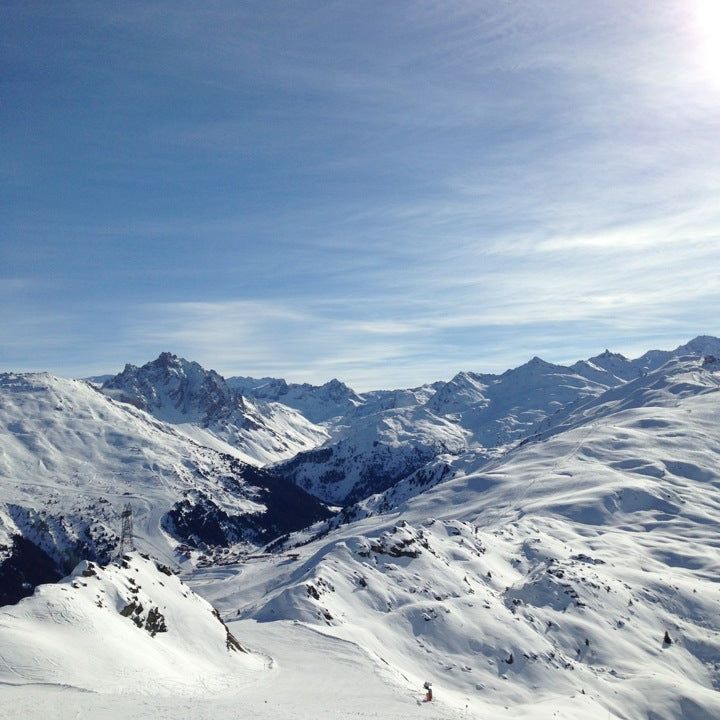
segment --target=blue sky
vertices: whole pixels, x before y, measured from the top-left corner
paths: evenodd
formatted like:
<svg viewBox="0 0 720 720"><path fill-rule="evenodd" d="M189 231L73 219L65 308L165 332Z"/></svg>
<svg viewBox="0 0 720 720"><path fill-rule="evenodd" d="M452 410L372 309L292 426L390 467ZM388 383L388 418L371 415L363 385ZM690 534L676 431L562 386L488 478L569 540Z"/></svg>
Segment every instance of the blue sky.
<svg viewBox="0 0 720 720"><path fill-rule="evenodd" d="M0 54L0 370L49 370L70 376L116 371L126 362L141 364L166 349L230 374L272 375L319 383L337 375L359 389L407 386L450 376L460 369L503 370L536 355L562 363L610 348L633 355L652 347L673 347L700 333L720 334L720 5L712 0L610 1L336 2L41 2L4 2Z"/></svg>

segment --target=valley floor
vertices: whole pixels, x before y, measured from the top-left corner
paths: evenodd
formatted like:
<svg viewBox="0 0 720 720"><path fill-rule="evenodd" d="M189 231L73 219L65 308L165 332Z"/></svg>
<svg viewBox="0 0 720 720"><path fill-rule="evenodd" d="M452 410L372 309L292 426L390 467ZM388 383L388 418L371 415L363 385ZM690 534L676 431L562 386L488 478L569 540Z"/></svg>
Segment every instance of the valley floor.
<svg viewBox="0 0 720 720"><path fill-rule="evenodd" d="M356 645L324 635L303 625L286 622L262 623L243 621L230 624L231 630L251 648L271 656L273 669L259 681L244 687L231 694L209 698L176 698L153 695L113 695L89 693L72 688L47 685L0 686L0 720L234 720L238 718L251 718L255 720L356 720L367 718L390 720L408 720L419 718L438 720L529 718L560 720L581 717L606 719L608 715L581 696L523 708L497 708L475 702L465 710L445 705L440 694L432 704L417 704L423 690L399 686L382 673Z"/></svg>

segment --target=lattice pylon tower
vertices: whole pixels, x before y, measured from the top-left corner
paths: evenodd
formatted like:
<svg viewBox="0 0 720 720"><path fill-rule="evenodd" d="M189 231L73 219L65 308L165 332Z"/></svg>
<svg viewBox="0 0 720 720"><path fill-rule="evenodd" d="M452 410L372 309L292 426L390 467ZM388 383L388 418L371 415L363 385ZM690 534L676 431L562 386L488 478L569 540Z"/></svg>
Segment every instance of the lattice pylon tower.
<svg viewBox="0 0 720 720"><path fill-rule="evenodd" d="M131 505L127 502L121 514L121 530L119 546L119 556L123 556L125 554L134 550L133 523L133 517Z"/></svg>

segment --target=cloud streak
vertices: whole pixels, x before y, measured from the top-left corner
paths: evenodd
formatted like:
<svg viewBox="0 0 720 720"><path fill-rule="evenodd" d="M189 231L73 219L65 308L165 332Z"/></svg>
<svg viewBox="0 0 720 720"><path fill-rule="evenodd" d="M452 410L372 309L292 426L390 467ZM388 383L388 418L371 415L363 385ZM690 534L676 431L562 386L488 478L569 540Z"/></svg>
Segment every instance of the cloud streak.
<svg viewBox="0 0 720 720"><path fill-rule="evenodd" d="M538 353L557 361L587 356L606 346L626 351L656 343L671 346L701 332L720 332L714 313L720 293L714 268L720 267L720 220L715 189L720 185L720 82L702 47L706 39L686 1L661 4L552 2L268 3L126 2L120 10L78 2L61 11L50 1L16 6L7 19L19 42L5 48L9 82L1 129L14 149L1 168L8 233L0 243L1 363L4 368L46 368L70 373L107 371L170 349L231 374L273 374L320 382L336 375L362 388L407 385L449 376L459 369L501 370Z"/></svg>

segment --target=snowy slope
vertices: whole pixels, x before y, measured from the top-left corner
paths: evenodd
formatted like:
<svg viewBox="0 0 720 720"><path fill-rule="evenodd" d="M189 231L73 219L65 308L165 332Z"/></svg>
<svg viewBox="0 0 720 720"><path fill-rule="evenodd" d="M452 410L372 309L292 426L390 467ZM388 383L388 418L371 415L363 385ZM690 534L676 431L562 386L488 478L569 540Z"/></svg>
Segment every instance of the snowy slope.
<svg viewBox="0 0 720 720"><path fill-rule="evenodd" d="M608 350L586 361L580 361L571 366L578 373L607 384L611 386L623 381L633 380L648 372L656 370L669 361L675 358L687 356L703 357L709 355L720 356L720 339L710 336L698 336L689 342L669 351L657 350L650 350L638 358L631 360L618 353L613 353ZM599 371L602 375L603 380L598 376L592 376ZM613 376L618 381L613 381Z"/></svg>
<svg viewBox="0 0 720 720"><path fill-rule="evenodd" d="M695 338L671 351L651 350L635 360L631 361L634 366L638 368L640 372L652 371L660 367L673 358L687 356L703 357L709 355L716 356L720 356L720 338L702 335Z"/></svg>
<svg viewBox="0 0 720 720"><path fill-rule="evenodd" d="M586 378L563 366L551 364L535 357L526 364L497 376L460 373L437 392L428 402L427 407L437 414L455 416L458 424L471 432L475 443L486 448L501 446L524 437L538 422L578 399L597 396L610 386Z"/></svg>
<svg viewBox="0 0 720 720"><path fill-rule="evenodd" d="M352 423L352 419L391 409L412 407L423 405L435 393L436 387L443 386L442 382L407 389L377 390L361 393L357 393L345 384L335 379L319 386L289 383L282 379L272 378L258 378L235 376L227 379L228 385L246 397L276 401L296 409L309 419L326 425L331 429L337 425Z"/></svg>
<svg viewBox="0 0 720 720"><path fill-rule="evenodd" d="M198 427L244 454L241 459L251 458L258 464L266 464L291 457L300 451L313 448L325 441L329 434L294 410L278 403L252 402L235 390L216 372L168 353L162 353L157 359L139 367L127 365L121 373L102 384L103 392L118 400L129 403L148 412L160 420L177 425L192 437L198 439L193 428Z"/></svg>
<svg viewBox="0 0 720 720"><path fill-rule="evenodd" d="M407 389L379 390L366 392L361 395L362 404L355 407L346 417L347 421L353 418L393 409L416 407L426 404L427 402L444 383L440 382Z"/></svg>
<svg viewBox="0 0 720 720"><path fill-rule="evenodd" d="M119 693L91 693L60 685L0 685L0 716L4 720L76 720L80 719L113 720L128 718L135 720L238 720L244 718L255 720L304 720L319 718L326 720L416 720L420 710L415 701L419 694L398 686L390 672L378 670L359 646L318 633L315 628L289 622L266 623L228 621L231 631L248 647L255 648L272 658L271 672L257 673L250 679L239 677L231 692L197 696L183 695L179 696L133 693L132 687ZM460 720L469 716L451 709L441 698L435 704L422 707L422 717L431 720ZM572 720L573 715L548 713L542 720ZM523 717L541 720L535 708ZM518 718L517 707L512 714L503 712L503 718Z"/></svg>
<svg viewBox="0 0 720 720"><path fill-rule="evenodd" d="M197 595L165 567L134 553L121 561L104 567L83 561L68 578L56 584L42 586L17 605L0 609L0 685L52 684L99 692L133 692L139 694L183 696L210 695L236 688L238 684L255 683L267 668L267 659L248 651L230 632L209 603Z"/></svg>
<svg viewBox="0 0 720 720"><path fill-rule="evenodd" d="M657 370L644 374L633 380L611 389L596 398L566 406L537 427L529 440L548 437L553 434L581 425L588 424L597 419L626 409L661 406L670 402L672 398L680 399L716 391L720 382L716 372L720 365L712 355L701 360L693 356L673 357Z"/></svg>
<svg viewBox="0 0 720 720"><path fill-rule="evenodd" d="M720 356L720 340L703 335L672 351L652 351L633 361L608 351L569 367L549 363L536 356L523 365L498 375L461 372L448 381L409 390L377 391L359 395L359 404L327 426L333 437L317 450L301 453L283 466L296 483L325 500L341 504L355 503L378 493L385 494L361 508L349 508L345 516L363 515L372 506L387 507L392 501L385 491L417 471L443 453L459 454L472 448L485 460L500 454L521 441L610 390L641 377L671 359L684 355L702 356L716 351ZM397 497L407 497L410 491L426 486L415 477L407 479ZM394 438L392 428L402 428Z"/></svg>
<svg viewBox="0 0 720 720"><path fill-rule="evenodd" d="M295 549L297 560L257 562L243 567L241 584L208 585L203 591L223 608L263 621L295 618L362 647L379 667L389 668L410 689L432 678L438 694L461 708L469 701L476 711L515 705L571 702L587 718L707 718L720 716L720 540L720 401L718 368L695 359L672 363L644 379L653 403L637 405L638 386L626 386L627 398L578 426L539 442L528 443L475 473L466 459L464 471L404 503L391 514L369 517Z"/></svg>
<svg viewBox="0 0 720 720"><path fill-rule="evenodd" d="M423 407L381 412L358 418L348 427L339 430L335 440L318 449L303 453L277 467L282 474L313 495L332 504L353 503L372 494L383 491L431 461L440 453L460 453L467 445L467 433L453 423L432 414Z"/></svg>
<svg viewBox="0 0 720 720"><path fill-rule="evenodd" d="M290 384L280 379L235 377L225 381L220 375L167 353L140 368L130 366L102 387L105 392L151 412L155 417L173 423L195 441L247 461L265 464L284 462L282 468L298 485L325 501L344 505L383 492L444 452L459 454L471 447L487 458L534 433L574 407L641 376L681 353L704 354L720 349L720 339L702 336L673 351L652 351L633 361L608 351L569 367L548 363L537 357L500 375L461 372L449 381L406 390L378 391L359 394L335 379L321 386Z"/></svg>
<svg viewBox="0 0 720 720"><path fill-rule="evenodd" d="M459 454L472 447L484 457L490 457L499 448L524 437L541 421L573 402L598 395L609 387L588 379L562 366L556 366L535 358L527 364L498 376L461 372L449 382L407 391L377 392L364 395L364 403L337 421L332 439L320 448L299 455L282 465L283 472L307 491L326 501L339 504L355 503L371 495L383 492L444 453Z"/></svg>
<svg viewBox="0 0 720 720"><path fill-rule="evenodd" d="M0 689L16 717L209 717L224 720L242 714L267 720L313 717L354 718L506 718L616 720L697 720L720 717L720 543L716 535L720 520L720 363L674 355L655 370L643 369L628 382L593 361L591 382L612 385L601 394L580 396L534 427L528 440L492 457L469 446L467 431L454 418L486 391L441 418L420 405L402 408L403 422L396 424L397 408L369 414L355 436L359 447L376 448L378 417L389 421L388 448L411 443L421 420L458 443L377 496L363 499L346 511L351 524L326 523L289 537L277 556L255 556L238 565L194 569L187 583L220 608L235 635L274 656L272 683L239 680L237 694L186 702L152 697L152 703L38 686ZM48 656L39 637L25 633L28 663L9 662L10 674ZM415 705L423 680L433 681L436 699L432 706ZM111 404L164 429L168 437L184 438L138 411ZM22 406L23 422L37 413L47 422L48 409ZM351 422L334 429L339 443L354 436ZM40 444L25 462L46 453ZM43 435L35 428L30 435L39 444ZM4 647L0 617L0 656ZM56 673L48 682L66 681ZM552 376L581 375L575 370Z"/></svg>
<svg viewBox="0 0 720 720"><path fill-rule="evenodd" d="M40 547L61 569L70 570L80 557L106 558L116 543L120 510L130 501L135 515L135 529L140 547L166 560L172 560L177 543L224 545L240 542L259 543L328 515L323 505L289 482L264 470L245 465L233 457L196 444L175 429L126 404L117 403L86 382L58 378L45 374L17 375L0 375L0 560L23 549L14 547L15 537L21 535Z"/></svg>

